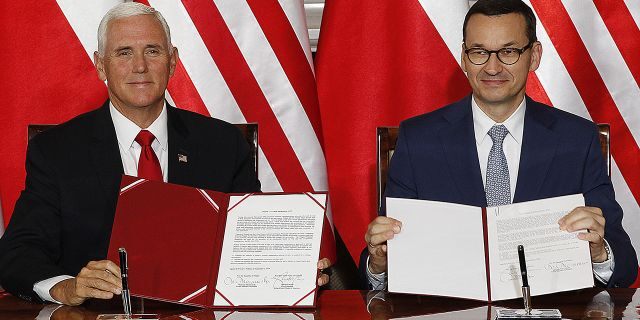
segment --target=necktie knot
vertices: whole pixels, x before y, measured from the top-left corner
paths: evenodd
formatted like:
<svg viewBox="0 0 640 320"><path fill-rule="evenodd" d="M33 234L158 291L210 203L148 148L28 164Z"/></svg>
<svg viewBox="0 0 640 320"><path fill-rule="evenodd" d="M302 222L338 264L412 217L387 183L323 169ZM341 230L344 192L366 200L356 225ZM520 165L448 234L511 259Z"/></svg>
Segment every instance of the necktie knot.
<svg viewBox="0 0 640 320"><path fill-rule="evenodd" d="M141 130L136 137L135 140L137 143L144 147L149 147L153 141L154 141L155 137L152 133L146 130Z"/></svg>
<svg viewBox="0 0 640 320"><path fill-rule="evenodd" d="M141 130L136 137L135 140L141 147L141 151L138 163L138 177L158 181L163 181L163 177L160 165L159 160L151 146L152 142L154 141L155 137L152 133L146 130Z"/></svg>
<svg viewBox="0 0 640 320"><path fill-rule="evenodd" d="M503 125L495 125L489 130L488 134L491 138L494 144L499 143L497 144L502 144L502 143L506 136L509 132L507 128Z"/></svg>

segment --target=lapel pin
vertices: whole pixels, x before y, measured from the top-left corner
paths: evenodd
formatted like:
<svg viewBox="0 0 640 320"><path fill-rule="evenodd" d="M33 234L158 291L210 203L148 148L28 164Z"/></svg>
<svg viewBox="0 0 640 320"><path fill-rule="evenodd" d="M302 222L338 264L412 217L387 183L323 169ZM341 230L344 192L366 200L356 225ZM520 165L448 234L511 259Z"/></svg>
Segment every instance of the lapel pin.
<svg viewBox="0 0 640 320"><path fill-rule="evenodd" d="M178 161L181 162L187 163L188 162L187 157L187 155L179 154L178 155Z"/></svg>

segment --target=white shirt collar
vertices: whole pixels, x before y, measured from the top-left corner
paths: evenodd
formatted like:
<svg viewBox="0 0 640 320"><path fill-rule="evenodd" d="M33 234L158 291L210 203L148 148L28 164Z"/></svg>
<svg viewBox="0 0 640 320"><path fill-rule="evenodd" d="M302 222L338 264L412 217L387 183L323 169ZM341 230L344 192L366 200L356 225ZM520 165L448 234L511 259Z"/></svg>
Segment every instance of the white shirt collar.
<svg viewBox="0 0 640 320"><path fill-rule="evenodd" d="M484 139L490 139L488 136L488 131L497 123L482 111L476 102L474 96L471 100L476 144L480 145ZM502 123L507 129L509 131L509 135L519 144L522 142L526 104L526 100L524 98L512 115Z"/></svg>
<svg viewBox="0 0 640 320"><path fill-rule="evenodd" d="M116 132L118 142L125 148L131 148L136 137L142 128L126 117L116 109L110 101L110 113ZM146 129L152 133L160 144L162 150L166 151L168 147L167 108L166 102L160 114L152 124Z"/></svg>

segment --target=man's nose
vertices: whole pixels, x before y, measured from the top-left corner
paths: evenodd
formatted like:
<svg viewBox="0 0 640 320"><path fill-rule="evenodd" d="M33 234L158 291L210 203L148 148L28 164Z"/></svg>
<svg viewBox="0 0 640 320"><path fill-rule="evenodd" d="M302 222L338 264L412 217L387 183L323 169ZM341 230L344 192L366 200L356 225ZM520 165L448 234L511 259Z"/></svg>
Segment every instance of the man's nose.
<svg viewBox="0 0 640 320"><path fill-rule="evenodd" d="M143 73L147 71L147 64L146 57L142 54L134 54L133 61L132 60L133 66L133 72L139 73Z"/></svg>
<svg viewBox="0 0 640 320"><path fill-rule="evenodd" d="M485 65L484 70L487 73L491 75L495 75L499 73L503 70L503 66L502 62L498 59L497 53L493 52L495 53L491 53L489 58Z"/></svg>

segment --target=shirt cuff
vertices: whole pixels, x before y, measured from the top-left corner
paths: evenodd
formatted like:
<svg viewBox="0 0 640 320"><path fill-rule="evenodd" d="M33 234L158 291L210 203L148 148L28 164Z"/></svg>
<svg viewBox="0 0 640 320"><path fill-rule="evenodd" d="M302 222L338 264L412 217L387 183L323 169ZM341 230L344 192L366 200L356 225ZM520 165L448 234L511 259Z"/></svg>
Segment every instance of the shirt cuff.
<svg viewBox="0 0 640 320"><path fill-rule="evenodd" d="M386 272L384 272L377 274L372 273L369 268L369 256L367 256L366 267L366 269L368 281L372 288L372 290L385 290L387 286Z"/></svg>
<svg viewBox="0 0 640 320"><path fill-rule="evenodd" d="M592 262L594 277L595 275L596 279L606 285L609 281L613 273L615 266L614 255L606 239L604 239L604 244L607 248L609 253L608 259L602 262Z"/></svg>
<svg viewBox="0 0 640 320"><path fill-rule="evenodd" d="M50 294L51 288L60 282L65 280L75 278L67 275L61 275L57 276L51 278L40 281L34 284L33 289L36 294L43 300L55 303L62 304L62 303L54 299Z"/></svg>

